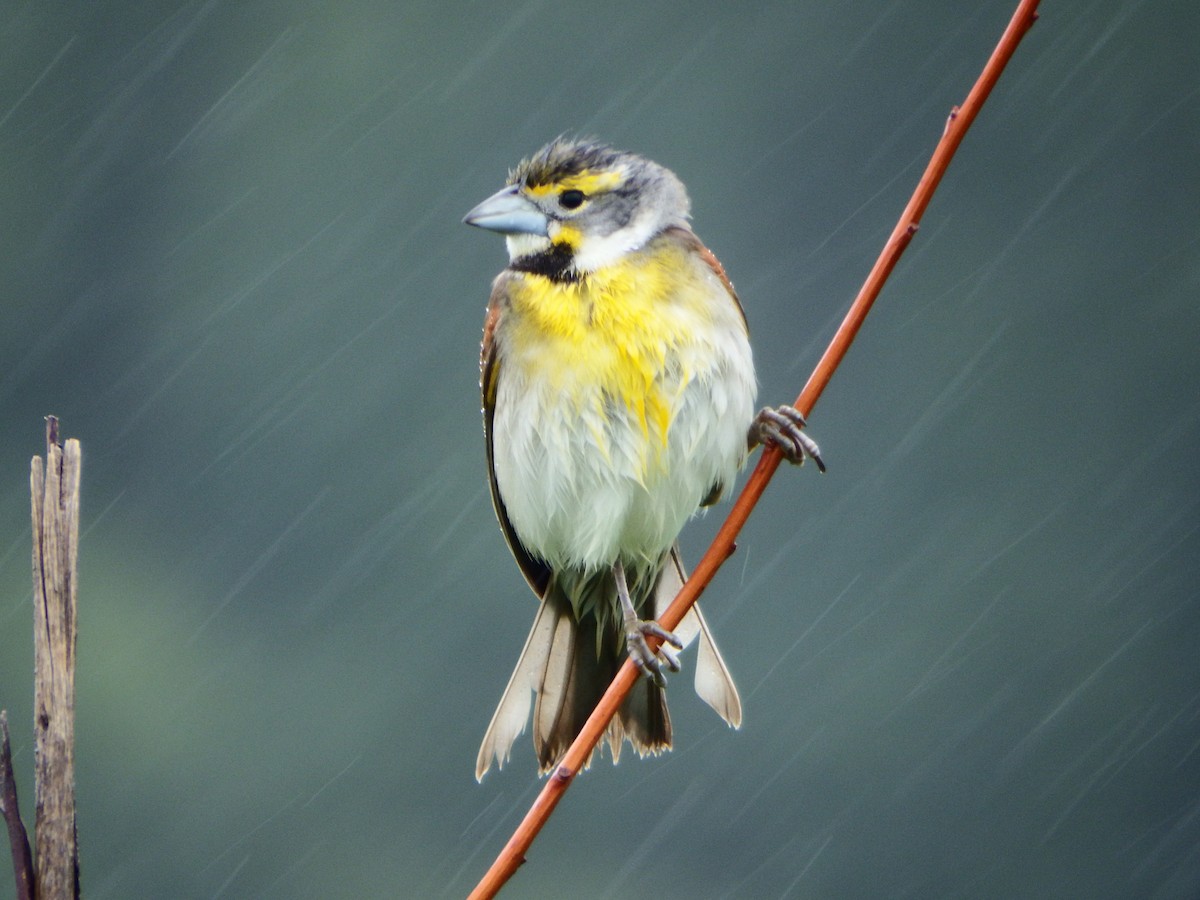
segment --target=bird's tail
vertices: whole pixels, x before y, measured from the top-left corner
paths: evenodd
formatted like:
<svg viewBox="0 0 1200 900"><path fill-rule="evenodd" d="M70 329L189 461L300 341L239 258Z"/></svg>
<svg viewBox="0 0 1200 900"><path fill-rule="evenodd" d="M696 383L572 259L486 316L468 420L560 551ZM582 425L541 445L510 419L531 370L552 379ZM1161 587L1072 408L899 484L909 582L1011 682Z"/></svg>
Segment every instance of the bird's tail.
<svg viewBox="0 0 1200 900"><path fill-rule="evenodd" d="M495 760L502 767L528 720L531 690L536 696L533 720L533 739L542 774L551 770L569 748L627 656L612 576L607 571L584 576L578 573L555 573L551 578L520 657L486 733L477 757L476 776L480 780ZM615 764L626 739L641 757L662 752L671 748L672 728L664 690L647 678L639 678L604 734ZM741 703L736 689L697 605L675 631L685 645L700 637L694 684L698 694L734 728L741 724ZM647 617L659 616L687 578L674 548L659 571L646 573L649 579L633 578L629 589L636 605Z"/></svg>
<svg viewBox="0 0 1200 900"><path fill-rule="evenodd" d="M533 739L541 773L549 772L572 744L626 657L623 631L588 611L578 619L559 578L552 578L520 657L486 733L477 758L476 777L480 780L494 758L501 767L508 758L514 741L524 729L529 713L529 690L536 694L533 718ZM640 756L662 752L671 747L671 724L664 690L648 679L640 678L604 734L615 763L619 758L623 742L628 739Z"/></svg>

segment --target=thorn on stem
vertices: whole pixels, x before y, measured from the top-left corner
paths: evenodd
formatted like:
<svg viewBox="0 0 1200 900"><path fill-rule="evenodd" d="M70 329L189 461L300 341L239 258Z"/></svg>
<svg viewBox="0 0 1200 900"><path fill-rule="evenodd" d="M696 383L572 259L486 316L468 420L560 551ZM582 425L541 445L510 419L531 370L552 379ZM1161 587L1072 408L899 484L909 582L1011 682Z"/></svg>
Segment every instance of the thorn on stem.
<svg viewBox="0 0 1200 900"><path fill-rule="evenodd" d="M569 783L573 778L575 774L569 767L560 764L555 770L552 776L552 779L557 781Z"/></svg>

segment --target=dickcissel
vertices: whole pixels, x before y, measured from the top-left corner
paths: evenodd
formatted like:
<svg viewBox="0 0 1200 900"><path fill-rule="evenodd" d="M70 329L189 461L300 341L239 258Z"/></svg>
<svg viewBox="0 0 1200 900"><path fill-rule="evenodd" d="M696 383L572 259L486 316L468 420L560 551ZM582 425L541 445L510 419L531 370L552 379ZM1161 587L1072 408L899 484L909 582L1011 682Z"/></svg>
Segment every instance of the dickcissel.
<svg viewBox="0 0 1200 900"><path fill-rule="evenodd" d="M672 172L650 160L591 141L556 139L510 172L506 187L470 211L464 222L505 235L510 261L494 282L485 320L481 357L481 391L491 496L502 531L525 578L542 605L477 756L476 777L481 779L494 760L502 766L528 719L531 690L536 696L532 736L542 773L550 770L567 750L628 652L644 674L605 733L615 763L625 739L643 756L670 749L672 737L661 670L680 668L676 651L699 635L695 683L698 694L734 728L742 721L739 694L697 606L673 635L655 621L686 579L675 542L687 518L723 495L754 446L772 442L795 464L808 455L823 469L816 444L801 432L803 417L789 406L755 412L756 380L743 308L721 264L690 229L686 188ZM664 639L656 653L645 640L649 634Z"/></svg>

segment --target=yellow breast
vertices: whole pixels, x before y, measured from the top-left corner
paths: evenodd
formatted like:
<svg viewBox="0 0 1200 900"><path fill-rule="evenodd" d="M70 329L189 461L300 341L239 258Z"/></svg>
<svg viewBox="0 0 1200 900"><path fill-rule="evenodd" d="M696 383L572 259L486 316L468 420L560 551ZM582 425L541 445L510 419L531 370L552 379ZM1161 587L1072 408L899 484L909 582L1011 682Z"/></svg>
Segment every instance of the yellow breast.
<svg viewBox="0 0 1200 900"><path fill-rule="evenodd" d="M495 479L509 519L524 546L553 566L599 570L620 556L631 562L658 561L713 486L730 484L745 454L746 430L752 417L755 383L752 359L740 309L712 268L667 236L573 283L559 283L538 274L513 273L504 280L502 305L494 336L496 357L492 441Z"/></svg>
<svg viewBox="0 0 1200 900"><path fill-rule="evenodd" d="M712 327L711 305L717 299L683 249L666 244L638 253L575 282L559 283L537 275L524 278L514 287L506 317L506 370L516 369L525 381L543 382L571 411L615 401L635 413L645 437L660 445L665 442L675 395L690 378L687 349L702 337L697 332Z"/></svg>

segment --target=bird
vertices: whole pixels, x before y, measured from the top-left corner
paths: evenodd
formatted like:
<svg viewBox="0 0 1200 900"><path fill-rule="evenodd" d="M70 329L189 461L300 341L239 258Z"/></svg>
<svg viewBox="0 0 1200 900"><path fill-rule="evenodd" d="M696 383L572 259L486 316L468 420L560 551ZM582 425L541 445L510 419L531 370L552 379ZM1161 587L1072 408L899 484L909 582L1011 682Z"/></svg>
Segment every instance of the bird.
<svg viewBox="0 0 1200 900"><path fill-rule="evenodd" d="M680 178L661 164L594 139L560 136L511 169L504 188L470 210L463 222L505 236L509 262L494 280L486 310L480 356L480 388L491 499L501 530L525 580L540 602L532 628L477 754L476 779L506 762L533 709L532 736L540 773L553 771L628 654L643 674L604 733L614 764L627 740L641 757L671 749L672 725L666 702L664 671L680 671L678 651L697 637L696 692L734 729L742 723L739 693L697 605L672 634L655 621L687 579L676 540L688 519L723 496L756 445L775 445L793 465L810 458L825 471L818 445L803 432L804 417L789 405L754 411L757 383L743 307L722 265L691 229L689 196Z"/></svg>

